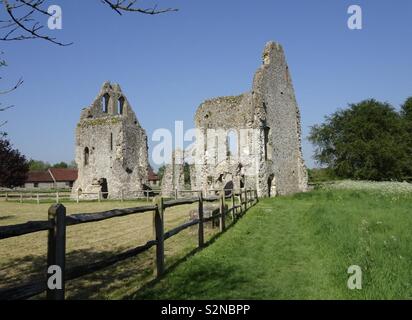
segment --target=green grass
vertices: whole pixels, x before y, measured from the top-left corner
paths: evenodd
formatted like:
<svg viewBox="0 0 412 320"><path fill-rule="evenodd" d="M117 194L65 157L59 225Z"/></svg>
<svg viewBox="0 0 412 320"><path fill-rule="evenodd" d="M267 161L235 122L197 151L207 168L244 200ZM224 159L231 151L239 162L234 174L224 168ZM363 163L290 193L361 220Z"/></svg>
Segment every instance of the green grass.
<svg viewBox="0 0 412 320"><path fill-rule="evenodd" d="M334 190L317 190L309 193L263 200L253 208L232 228L207 248L185 261L154 284L139 290L127 298L140 299L412 299L412 197L408 195L396 196L368 191ZM347 270L350 265L359 265L363 272L362 290L351 291L347 287L348 274Z"/></svg>

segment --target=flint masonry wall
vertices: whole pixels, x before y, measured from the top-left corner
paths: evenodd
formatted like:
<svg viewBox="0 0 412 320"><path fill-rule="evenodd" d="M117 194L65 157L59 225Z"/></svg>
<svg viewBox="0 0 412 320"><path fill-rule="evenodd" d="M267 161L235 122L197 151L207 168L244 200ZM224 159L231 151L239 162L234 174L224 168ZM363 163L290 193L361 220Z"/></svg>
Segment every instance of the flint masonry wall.
<svg viewBox="0 0 412 320"><path fill-rule="evenodd" d="M76 161L78 168L78 178L73 187L73 197L79 189L82 193L109 192L108 197L115 199L121 197L122 190L125 197L130 196L136 196L139 191L143 190L143 185L147 184L148 158L147 136L144 130L140 125L127 99L122 92L119 85L106 82L95 100L90 107L83 109L76 130ZM86 198L97 197L84 194L80 197Z"/></svg>
<svg viewBox="0 0 412 320"><path fill-rule="evenodd" d="M282 47L274 42L266 44L263 55L263 64L255 74L252 91L238 96L216 98L205 101L198 109L195 116L195 124L200 133L197 138L196 155L196 163L193 169L196 181L192 188L205 190L221 188L232 182L235 188L241 187L256 188L260 196L273 196L277 194L288 194L307 190L307 175L301 151L301 141L300 116L288 67ZM227 136L229 131L237 134L237 157L227 153L228 145Z"/></svg>

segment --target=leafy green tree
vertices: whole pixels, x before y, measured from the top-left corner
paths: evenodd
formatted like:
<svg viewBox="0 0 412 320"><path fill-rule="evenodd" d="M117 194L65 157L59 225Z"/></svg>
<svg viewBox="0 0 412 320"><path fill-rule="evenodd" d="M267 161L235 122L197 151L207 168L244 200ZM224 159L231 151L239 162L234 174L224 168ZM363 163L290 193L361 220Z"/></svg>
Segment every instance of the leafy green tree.
<svg viewBox="0 0 412 320"><path fill-rule="evenodd" d="M29 168L28 163L25 156L21 155L19 151L13 148L8 139L6 139L5 135L1 135L0 138L0 186L4 187L11 188L17 187L23 185L26 180Z"/></svg>
<svg viewBox="0 0 412 320"><path fill-rule="evenodd" d="M52 166L54 168L68 168L69 166L67 163L62 161L62 162L57 163Z"/></svg>
<svg viewBox="0 0 412 320"><path fill-rule="evenodd" d="M165 169L165 165L161 165L163 166L159 167L157 174L160 181L162 181L164 174Z"/></svg>
<svg viewBox="0 0 412 320"><path fill-rule="evenodd" d="M68 165L69 168L73 169L77 169L77 164L73 159Z"/></svg>
<svg viewBox="0 0 412 320"><path fill-rule="evenodd" d="M411 160L408 156L408 138L401 115L395 111L391 105L371 99L363 101L357 104L351 104L346 110L339 110L326 118L324 124L312 126L309 139L316 147L314 159L320 164L324 165L333 170L337 176L344 178L375 180L400 180L408 173Z"/></svg>
<svg viewBox="0 0 412 320"><path fill-rule="evenodd" d="M42 160L35 160L31 159L28 163L30 172L31 171L45 171L47 170L51 167L50 163L41 161Z"/></svg>
<svg viewBox="0 0 412 320"><path fill-rule="evenodd" d="M401 111L400 113L402 117L403 123L406 133L406 141L407 147L408 159L410 159L410 162L408 162L407 170L407 174L409 178L412 177L412 162L412 149L412 97L409 97L401 107Z"/></svg>
<svg viewBox="0 0 412 320"><path fill-rule="evenodd" d="M184 164L184 183L186 187L189 187L191 183L190 174L190 166L186 161Z"/></svg>

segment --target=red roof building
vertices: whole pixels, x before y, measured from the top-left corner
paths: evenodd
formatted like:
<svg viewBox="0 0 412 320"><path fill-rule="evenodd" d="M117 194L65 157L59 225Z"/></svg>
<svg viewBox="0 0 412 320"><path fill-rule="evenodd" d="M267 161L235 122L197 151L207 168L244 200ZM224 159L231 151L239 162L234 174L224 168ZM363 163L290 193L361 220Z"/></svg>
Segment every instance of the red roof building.
<svg viewBox="0 0 412 320"><path fill-rule="evenodd" d="M29 172L25 185L26 188L41 188L45 189L66 188L72 188L73 184L77 178L77 169L50 168L46 171L33 171Z"/></svg>

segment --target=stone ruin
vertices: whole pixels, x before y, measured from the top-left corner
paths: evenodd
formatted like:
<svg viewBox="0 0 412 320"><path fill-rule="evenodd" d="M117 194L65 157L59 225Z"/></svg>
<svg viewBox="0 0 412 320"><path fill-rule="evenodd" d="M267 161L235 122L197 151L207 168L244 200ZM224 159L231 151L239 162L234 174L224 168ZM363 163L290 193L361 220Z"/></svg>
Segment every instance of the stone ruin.
<svg viewBox="0 0 412 320"><path fill-rule="evenodd" d="M185 190L184 171L184 163L185 159L184 155L184 151L180 149L176 149L172 154L171 163L165 165L165 168L161 184L161 192L164 197L175 197L175 192L181 190Z"/></svg>
<svg viewBox="0 0 412 320"><path fill-rule="evenodd" d="M249 188L258 190L258 196L272 196L307 191L307 173L302 156L300 115L289 70L282 46L270 41L264 49L263 63L254 76L252 90L237 96L221 97L208 100L201 104L195 115L196 141L192 150L185 150L191 157L190 170L191 190L202 190L206 195L212 190ZM101 191L110 198L134 196L146 188L148 167L148 150L146 133L139 123L130 105L118 85L107 82L103 86L98 96L91 106L83 110L76 131L76 160L79 170L78 178L73 188L73 197L80 191L86 199L88 193L96 193ZM162 195L168 197L174 196L176 190L185 190L184 179L185 154L180 150L176 150L173 155L171 163L166 166L162 183Z"/></svg>
<svg viewBox="0 0 412 320"><path fill-rule="evenodd" d="M83 109L76 130L76 161L78 168L78 177L72 190L72 197L76 197L79 192L80 198L95 199L98 193L102 192L102 198L118 199L122 197L131 197L142 196L141 191L146 188L148 181L148 150L146 133L139 123L133 110L118 84L113 84L106 82L102 87L99 94L90 107Z"/></svg>
<svg viewBox="0 0 412 320"><path fill-rule="evenodd" d="M194 163L191 167L191 188L208 194L210 190L249 188L256 189L259 196L270 196L290 194L307 190L307 172L304 164L301 147L301 133L300 114L297 104L290 74L283 49L279 44L270 41L264 49L263 58L263 64L255 74L251 91L237 96L221 97L208 100L201 104L195 115L195 123L197 131L196 145L193 151ZM176 172L182 171L175 165L168 168L176 170L175 174L169 173L175 179L165 183L169 183L169 189L179 189L179 185L172 185L176 178ZM236 141L231 149L230 135Z"/></svg>

